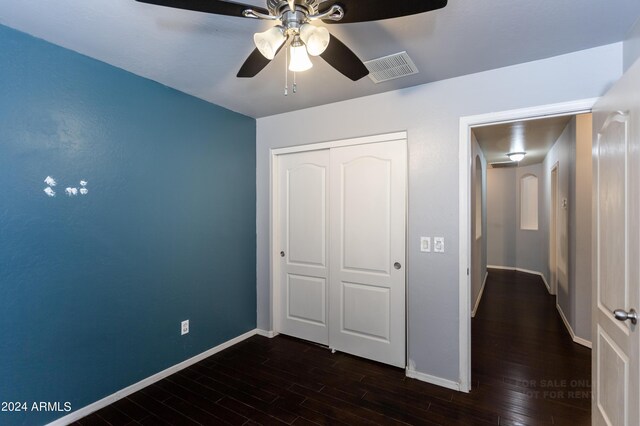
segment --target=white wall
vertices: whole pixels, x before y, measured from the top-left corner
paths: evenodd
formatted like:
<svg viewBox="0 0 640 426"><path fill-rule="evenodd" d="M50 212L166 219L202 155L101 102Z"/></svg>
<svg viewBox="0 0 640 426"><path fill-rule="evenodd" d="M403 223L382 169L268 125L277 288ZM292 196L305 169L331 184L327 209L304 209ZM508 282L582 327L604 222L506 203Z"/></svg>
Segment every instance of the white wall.
<svg viewBox="0 0 640 426"><path fill-rule="evenodd" d="M628 70L631 66L640 56L640 17L632 27L625 40L623 46L623 53L624 71Z"/></svg>
<svg viewBox="0 0 640 426"><path fill-rule="evenodd" d="M459 377L458 213L458 142L460 117L569 101L600 96L622 75L622 42L570 54L404 89L259 119L257 123L257 256L258 328L271 330L269 243L270 208L269 203L269 150L273 148L407 130L409 154L408 291L408 358L418 372L457 382ZM446 253L420 253L419 236L444 236L446 244Z"/></svg>

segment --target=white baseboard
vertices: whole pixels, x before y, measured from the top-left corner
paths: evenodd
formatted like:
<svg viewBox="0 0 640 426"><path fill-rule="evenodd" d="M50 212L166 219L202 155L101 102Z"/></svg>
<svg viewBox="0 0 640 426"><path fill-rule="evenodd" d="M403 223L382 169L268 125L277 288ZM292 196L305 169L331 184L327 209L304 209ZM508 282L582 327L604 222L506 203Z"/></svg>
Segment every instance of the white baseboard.
<svg viewBox="0 0 640 426"><path fill-rule="evenodd" d="M478 308L482 297L485 286L488 276L488 270L486 273L478 296L472 311L471 316L472 318L475 317Z"/></svg>
<svg viewBox="0 0 640 426"><path fill-rule="evenodd" d="M589 348L590 349L592 349L592 342L580 337L574 335L573 337L573 341L576 343Z"/></svg>
<svg viewBox="0 0 640 426"><path fill-rule="evenodd" d="M503 270L511 270L530 274L537 275L541 277L549 293L551 294L550 286L549 285L543 273L537 271L520 268L508 266L487 265L487 268Z"/></svg>
<svg viewBox="0 0 640 426"><path fill-rule="evenodd" d="M166 377L190 366L214 354L230 347L258 333L258 330L254 329L195 356L179 363L112 394L93 403L77 410L48 424L47 426L64 426L74 422L127 396L152 384L161 380Z"/></svg>
<svg viewBox="0 0 640 426"><path fill-rule="evenodd" d="M258 335L269 338L273 338L279 334L279 333L276 332L272 330L266 331L268 330L257 329L256 331Z"/></svg>
<svg viewBox="0 0 640 426"><path fill-rule="evenodd" d="M553 294L551 292L550 286L547 281L545 277L542 273L538 273L542 279L547 289L549 294Z"/></svg>
<svg viewBox="0 0 640 426"><path fill-rule="evenodd" d="M556 307L573 341L576 343L591 349L592 347L592 342L580 337L576 336L571 326L566 317L559 304L556 303Z"/></svg>
<svg viewBox="0 0 640 426"><path fill-rule="evenodd" d="M487 265L487 269L491 269L508 270L516 270L516 268L515 267L511 267L494 265Z"/></svg>
<svg viewBox="0 0 640 426"><path fill-rule="evenodd" d="M407 367L406 370L406 377L412 378L439 386L458 391L460 391L460 383L423 373L417 371Z"/></svg>

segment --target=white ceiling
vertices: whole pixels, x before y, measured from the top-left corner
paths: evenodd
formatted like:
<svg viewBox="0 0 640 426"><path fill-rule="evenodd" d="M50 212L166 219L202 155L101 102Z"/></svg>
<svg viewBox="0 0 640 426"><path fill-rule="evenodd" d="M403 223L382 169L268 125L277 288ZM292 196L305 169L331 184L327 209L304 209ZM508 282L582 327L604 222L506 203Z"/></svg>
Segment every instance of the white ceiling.
<svg viewBox="0 0 640 426"><path fill-rule="evenodd" d="M640 14L640 0L449 0L449 5L441 10L398 19L365 23L331 25L329 29L364 61L406 50L420 69L419 74L376 85L367 77L354 83L334 70L319 58L314 58L314 69L298 75L298 94L284 97L284 55L280 55L254 79L237 79L234 75L253 48L252 34L269 28L271 23L249 19L220 16L143 4L132 0L0 0L0 23L108 63L249 116L260 117L411 86L557 55L620 41ZM265 1L247 0L247 4L264 6Z"/></svg>
<svg viewBox="0 0 640 426"><path fill-rule="evenodd" d="M562 133L572 116L556 117L515 122L479 127L472 129L488 164L489 163L510 161L506 154L512 152L527 152L525 158L517 164L521 167L542 162L550 149Z"/></svg>

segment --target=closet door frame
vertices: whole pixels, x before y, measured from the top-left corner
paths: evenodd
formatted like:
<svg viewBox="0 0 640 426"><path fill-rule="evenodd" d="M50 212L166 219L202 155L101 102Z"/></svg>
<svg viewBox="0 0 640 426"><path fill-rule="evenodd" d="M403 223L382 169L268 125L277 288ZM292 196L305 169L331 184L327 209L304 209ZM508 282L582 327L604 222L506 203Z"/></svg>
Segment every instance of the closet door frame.
<svg viewBox="0 0 640 426"><path fill-rule="evenodd" d="M268 337L273 337L280 333L276 319L281 311L280 294L282 290L280 280L280 253L281 247L279 227L280 211L279 180L279 156L287 154L375 143L383 142L402 141L407 142L407 131L398 132L309 144L280 148L270 149L270 211L271 215L269 236L270 246L269 260L270 264L270 305L271 331ZM408 293L407 285L408 281L408 248L405 247L406 257L404 261L406 265L405 270L405 358L408 353L409 342L408 317L408 305L407 301ZM408 244L407 230L408 226L408 217L405 221L405 246ZM407 184L407 198L405 211L408 216L408 181Z"/></svg>

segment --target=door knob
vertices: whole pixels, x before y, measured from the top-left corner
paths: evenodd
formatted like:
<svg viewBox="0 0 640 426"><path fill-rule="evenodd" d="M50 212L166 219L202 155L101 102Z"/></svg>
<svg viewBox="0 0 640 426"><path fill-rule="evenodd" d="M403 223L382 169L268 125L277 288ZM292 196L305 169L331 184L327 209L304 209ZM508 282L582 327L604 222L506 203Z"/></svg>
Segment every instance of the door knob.
<svg viewBox="0 0 640 426"><path fill-rule="evenodd" d="M394 268L397 270L399 270L401 268L401 264L399 262L395 262L394 264Z"/></svg>
<svg viewBox="0 0 640 426"><path fill-rule="evenodd" d="M281 257L285 257L285 252L283 251L281 251L280 254Z"/></svg>
<svg viewBox="0 0 640 426"><path fill-rule="evenodd" d="M637 322L638 316L637 312L633 309L632 309L628 312L622 309L616 309L613 313L616 320L623 321L630 320L631 322L634 326Z"/></svg>

